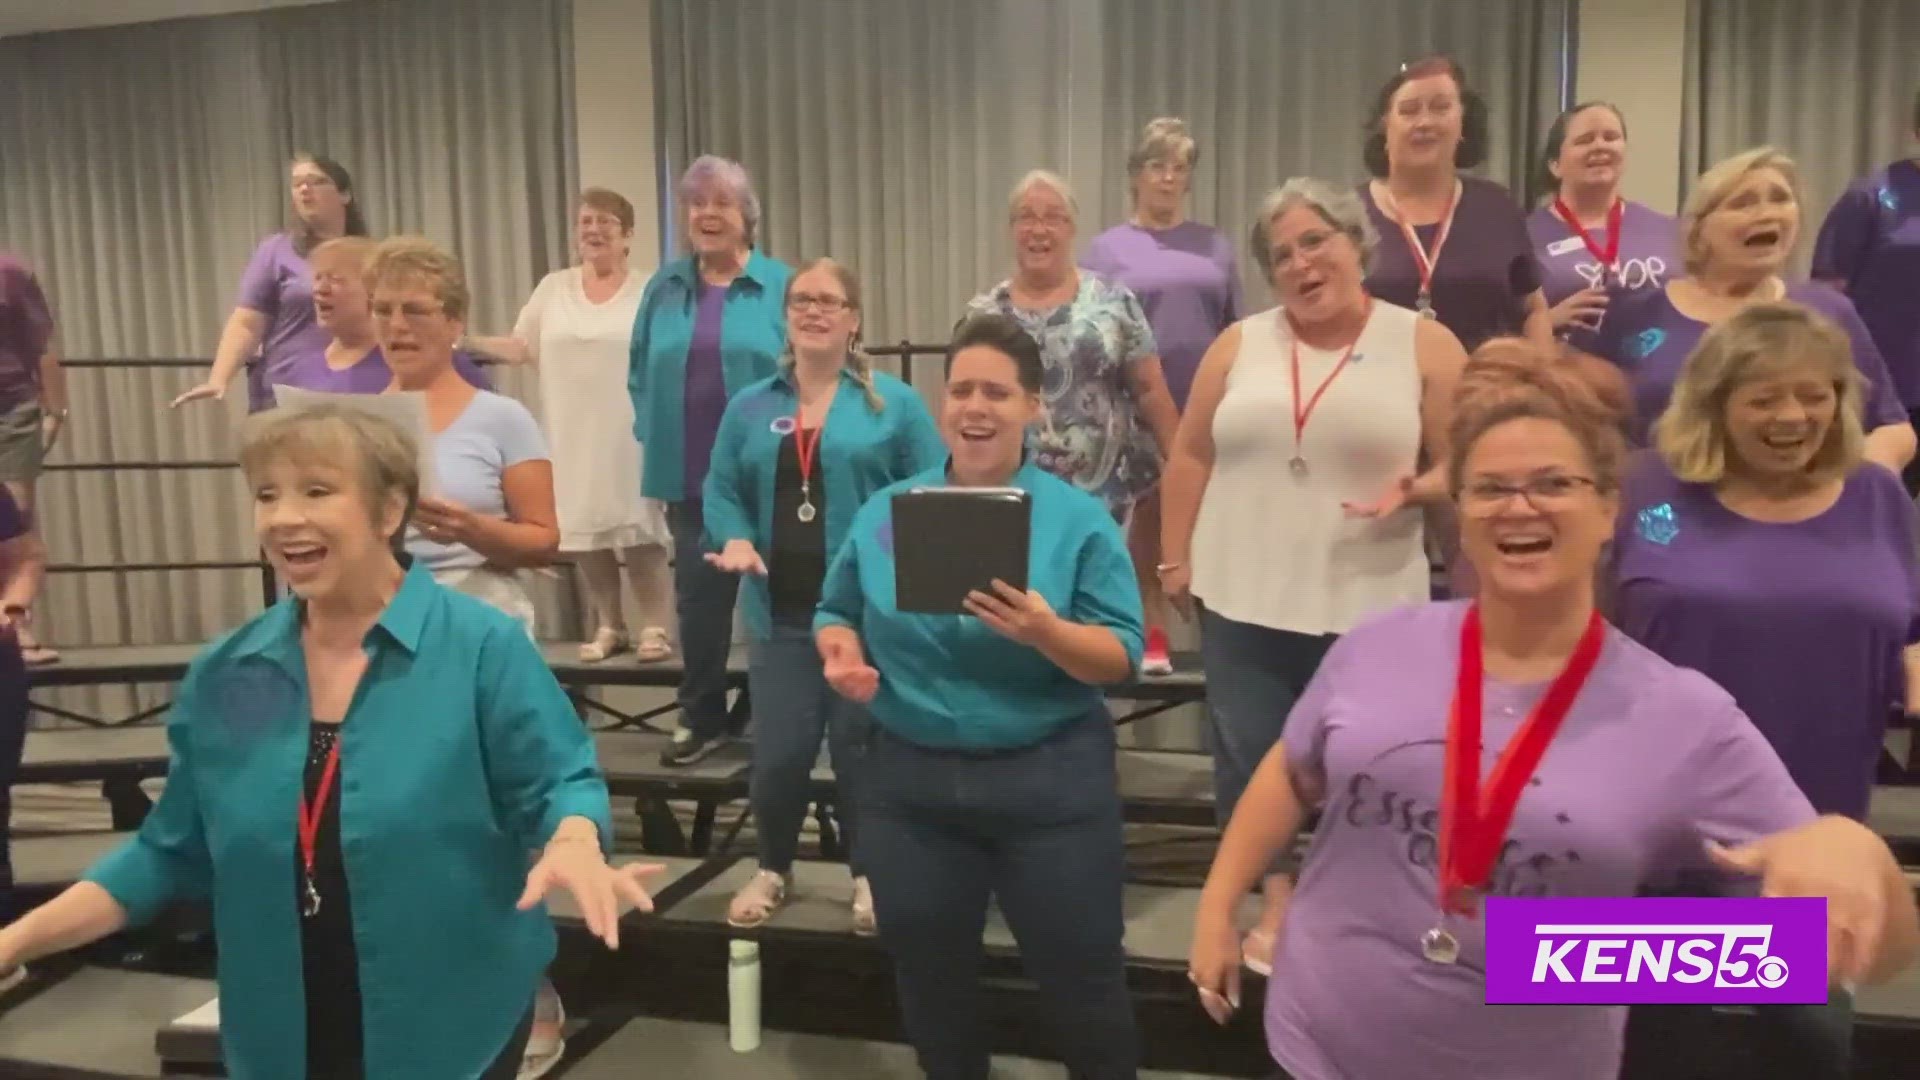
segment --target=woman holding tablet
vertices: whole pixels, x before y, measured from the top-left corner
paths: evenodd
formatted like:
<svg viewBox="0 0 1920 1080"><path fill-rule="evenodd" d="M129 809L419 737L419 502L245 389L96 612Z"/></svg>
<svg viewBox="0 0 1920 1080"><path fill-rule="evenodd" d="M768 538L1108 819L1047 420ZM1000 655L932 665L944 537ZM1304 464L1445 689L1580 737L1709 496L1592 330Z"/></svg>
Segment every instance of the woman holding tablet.
<svg viewBox="0 0 1920 1080"><path fill-rule="evenodd" d="M855 891L851 913L856 933L874 933L873 901L856 840L857 765L864 737L862 711L834 693L824 680L811 635L823 574L859 507L879 488L944 462L946 451L919 392L901 380L872 370L870 358L857 346L862 312L858 279L849 268L827 257L800 267L786 288L787 342L777 375L745 387L725 408L703 490L709 564L745 579L741 594L749 637L749 692L758 704L750 795L759 843L759 870L737 893L729 906L728 923L744 928L763 924L786 901L801 828L811 799L811 773L824 738L829 743Z"/></svg>
<svg viewBox="0 0 1920 1080"><path fill-rule="evenodd" d="M883 942L893 957L904 1023L925 1074L935 1080L971 1080L988 1074L977 979L989 896L997 897L1028 970L1046 1000L1060 1058L1079 1080L1132 1080L1138 1053L1122 953L1124 856L1113 728L1100 687L1125 682L1140 662L1144 635L1141 601L1124 534L1101 500L1042 470L1024 455L1024 434L1039 411L1043 366L1037 346L1016 321L987 313L962 321L950 346L941 425L950 457L944 466L882 489L860 509L827 573L814 626L827 679L841 694L868 705L876 726L862 771L860 839ZM893 496L916 487L1020 488L1030 501L1028 591L998 581L967 596L964 616L902 612L896 602Z"/></svg>

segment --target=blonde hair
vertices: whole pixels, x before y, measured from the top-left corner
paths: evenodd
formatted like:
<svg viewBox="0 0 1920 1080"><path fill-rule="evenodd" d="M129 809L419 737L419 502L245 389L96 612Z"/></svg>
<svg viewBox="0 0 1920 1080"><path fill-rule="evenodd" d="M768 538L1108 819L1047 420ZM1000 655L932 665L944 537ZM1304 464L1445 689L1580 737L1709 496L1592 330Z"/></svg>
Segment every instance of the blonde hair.
<svg viewBox="0 0 1920 1080"><path fill-rule="evenodd" d="M318 269L322 263L331 264L342 263L352 266L362 277L372 254L377 246L377 242L368 237L356 236L343 236L326 240L318 245L308 254L307 259L310 268Z"/></svg>
<svg viewBox="0 0 1920 1080"><path fill-rule="evenodd" d="M379 286L391 283L423 284L435 295L449 319L464 322L470 306L470 294L461 265L455 257L430 240L415 236L400 236L381 241L369 256L366 268L367 287L370 294Z"/></svg>
<svg viewBox="0 0 1920 1080"><path fill-rule="evenodd" d="M1655 423L1652 440L1676 478L1689 482L1715 484L1726 475L1729 455L1726 416L1730 396L1742 384L1810 367L1831 380L1837 395L1835 419L1806 470L1819 480L1848 474L1863 458L1865 439L1863 420L1864 382L1853 359L1849 337L1839 327L1815 311L1797 303L1777 302L1751 305L1710 330L1682 367L1667 408Z"/></svg>
<svg viewBox="0 0 1920 1080"><path fill-rule="evenodd" d="M857 276L849 267L830 257L823 256L809 261L796 268L789 279L782 304L790 301L795 285L802 276L816 270L824 270L833 274L841 286L851 310L858 314L862 312L860 283ZM885 403L875 384L871 357L862 349L860 333L857 329L848 346L846 365L863 388L870 408L876 412L884 411ZM795 359L790 339L780 358L781 367L791 372Z"/></svg>
<svg viewBox="0 0 1920 1080"><path fill-rule="evenodd" d="M397 496L405 509L392 541L398 547L419 497L418 451L414 439L391 421L367 411L347 405L328 403L293 407L279 407L252 414L241 424L238 463L250 486L260 483L278 463L345 468L356 474L371 519L379 523L390 501Z"/></svg>
<svg viewBox="0 0 1920 1080"><path fill-rule="evenodd" d="M1130 176L1136 176L1149 164L1158 160L1180 160L1190 169L1197 166L1199 159L1198 145L1183 118L1162 117L1151 120L1143 126L1138 141L1127 161L1127 170Z"/></svg>
<svg viewBox="0 0 1920 1080"><path fill-rule="evenodd" d="M1708 259L1700 239L1703 220L1720 207L1739 185L1754 172L1771 169L1780 173L1792 191L1796 204L1801 202L1799 173L1794 159L1772 146L1762 146L1733 155L1716 163L1697 179L1680 214L1679 222L1685 268L1688 275L1699 275Z"/></svg>

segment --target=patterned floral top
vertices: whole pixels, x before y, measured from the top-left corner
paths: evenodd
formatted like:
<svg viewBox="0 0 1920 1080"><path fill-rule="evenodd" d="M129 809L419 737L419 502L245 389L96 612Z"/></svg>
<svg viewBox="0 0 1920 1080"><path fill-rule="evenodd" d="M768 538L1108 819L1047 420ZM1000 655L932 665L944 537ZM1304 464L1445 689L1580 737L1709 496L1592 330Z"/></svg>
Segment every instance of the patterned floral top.
<svg viewBox="0 0 1920 1080"><path fill-rule="evenodd" d="M1071 301L1045 311L1016 306L1008 280L969 301L966 314L999 313L1013 318L1039 343L1044 369L1042 396L1047 411L1029 434L1029 443L1038 466L1103 500L1117 518L1158 483L1162 467L1159 450L1146 423L1130 378L1134 365L1158 353L1142 304L1127 287L1081 269L1078 292Z"/></svg>

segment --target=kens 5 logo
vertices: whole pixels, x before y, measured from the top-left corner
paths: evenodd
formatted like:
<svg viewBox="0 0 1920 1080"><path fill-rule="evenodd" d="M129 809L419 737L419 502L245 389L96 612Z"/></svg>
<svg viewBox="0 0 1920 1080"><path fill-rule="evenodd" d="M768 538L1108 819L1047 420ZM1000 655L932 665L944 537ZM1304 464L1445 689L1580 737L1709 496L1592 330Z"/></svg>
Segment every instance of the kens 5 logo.
<svg viewBox="0 0 1920 1080"><path fill-rule="evenodd" d="M1486 915L1487 1003L1506 1004L1800 1004L1825 1002L1828 997L1825 900L1815 899L1573 899L1521 900L1490 898Z"/></svg>

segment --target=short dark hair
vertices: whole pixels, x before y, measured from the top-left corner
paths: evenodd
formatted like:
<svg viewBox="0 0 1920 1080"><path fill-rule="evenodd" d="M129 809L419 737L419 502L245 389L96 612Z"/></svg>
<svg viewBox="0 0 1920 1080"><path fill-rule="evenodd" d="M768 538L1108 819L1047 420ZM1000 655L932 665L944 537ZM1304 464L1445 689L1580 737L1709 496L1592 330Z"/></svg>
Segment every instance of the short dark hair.
<svg viewBox="0 0 1920 1080"><path fill-rule="evenodd" d="M1547 132L1535 179L1537 187L1536 199L1545 200L1559 190L1559 180L1554 174L1551 167L1561 155L1571 121L1582 113L1592 109L1605 109L1613 113L1620 123L1623 136L1627 128L1623 112L1614 104L1600 100L1590 100L1575 105L1562 112L1553 122Z"/></svg>
<svg viewBox="0 0 1920 1080"><path fill-rule="evenodd" d="M307 151L300 151L293 154L291 165L311 164L320 170L347 200L345 207L344 236L368 237L369 232L350 172L337 161L327 156ZM305 224L296 221L289 229L297 251L303 259L320 241Z"/></svg>
<svg viewBox="0 0 1920 1080"><path fill-rule="evenodd" d="M955 327L947 352L944 369L946 375L950 376L954 358L963 349L978 346L989 347L1007 356L1015 364L1018 385L1030 393L1039 394L1043 387L1044 367L1038 343L1011 317L998 313L981 313L965 317Z"/></svg>
<svg viewBox="0 0 1920 1080"><path fill-rule="evenodd" d="M1460 169L1472 169L1486 161L1490 139L1489 111L1484 98L1471 88L1461 65L1450 57L1436 55L1405 64L1380 89L1365 129L1364 160L1370 175L1378 179L1387 178L1390 166L1386 147L1385 118L1394 96L1408 81L1446 74L1454 81L1462 102L1462 136L1455 153L1455 166Z"/></svg>

